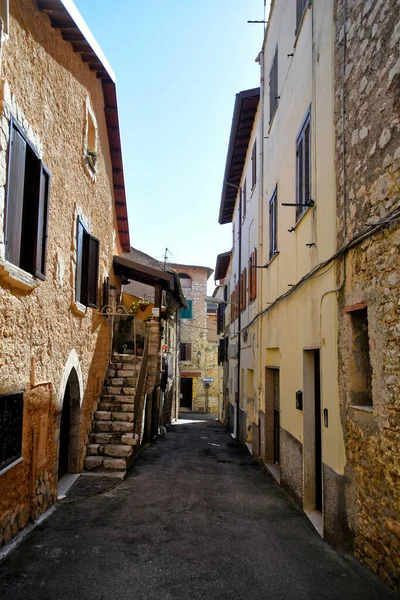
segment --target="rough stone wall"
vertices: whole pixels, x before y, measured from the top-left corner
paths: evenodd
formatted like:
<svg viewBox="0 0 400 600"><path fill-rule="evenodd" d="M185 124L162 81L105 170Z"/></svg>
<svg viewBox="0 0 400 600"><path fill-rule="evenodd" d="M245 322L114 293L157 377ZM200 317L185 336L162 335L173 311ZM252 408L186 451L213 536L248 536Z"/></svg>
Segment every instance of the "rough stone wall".
<svg viewBox="0 0 400 600"><path fill-rule="evenodd" d="M39 11L33 0L18 0L10 3L10 37L2 42L0 116L0 394L25 389L22 462L0 476L0 546L25 525L29 517L35 517L55 500L57 485L57 456L58 434L56 413L62 408L57 404L64 367L71 352L74 348L79 358L83 381L83 395L81 414L79 464L83 463L86 439L91 427L91 417L108 361L109 333L108 323L92 309L79 309L74 300L76 215L83 215L93 235L100 239L99 280L111 272L112 258L116 239L112 184L112 171L104 113L104 101L100 81L63 38L60 32L53 29L47 16ZM20 290L5 274L4 231L6 176L11 113L15 117L30 141L36 146L51 174L48 226L47 272L46 281L36 281L29 290ZM96 177L91 176L83 159L88 100L97 121L99 154ZM35 430L37 417L44 412L49 415L44 458L35 460L39 443Z"/></svg>
<svg viewBox="0 0 400 600"><path fill-rule="evenodd" d="M345 281L340 294L339 319L339 370L342 419L347 454L346 479L346 510L349 528L354 536L355 554L388 583L398 588L400 584L400 467L399 463L400 421L400 305L400 236L399 221L395 219L400 202L400 0L335 0L336 35L335 42L335 107L338 205L337 222L338 247L366 226L394 216L393 221L348 252L345 261ZM351 391L355 375L352 363L351 320L349 309L357 305L366 306L368 313L369 352L372 371L372 411L351 408ZM345 73L344 94L342 88L342 69Z"/></svg>
<svg viewBox="0 0 400 600"><path fill-rule="evenodd" d="M200 373L200 376L193 376L193 397L192 410L202 412L205 408L205 389L202 381L203 377L214 377L215 381L209 389L209 405L215 412L218 408L217 382L214 374L209 374L217 362L214 349L215 344L209 343L207 339L208 326L207 309L205 299L207 292L207 281L210 268L173 264L172 267L179 273L184 273L192 278L192 288L182 288L185 298L192 301L192 319L181 319L181 343L192 343L192 361L180 361L180 371L184 373ZM201 357L199 362L196 355L200 351Z"/></svg>

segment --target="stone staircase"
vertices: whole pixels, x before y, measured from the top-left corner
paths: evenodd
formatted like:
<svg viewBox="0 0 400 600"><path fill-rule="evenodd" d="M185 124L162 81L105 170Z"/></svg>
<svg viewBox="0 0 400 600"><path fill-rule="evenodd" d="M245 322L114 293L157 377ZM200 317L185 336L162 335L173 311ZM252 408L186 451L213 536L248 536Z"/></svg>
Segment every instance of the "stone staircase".
<svg viewBox="0 0 400 600"><path fill-rule="evenodd" d="M115 354L109 366L104 384L103 393L101 397L95 414L84 466L86 471L119 475L123 477L132 462L134 454L134 447L137 443L137 436L134 432L134 405L136 386L141 364L141 358L136 356L123 354L119 355Z"/></svg>

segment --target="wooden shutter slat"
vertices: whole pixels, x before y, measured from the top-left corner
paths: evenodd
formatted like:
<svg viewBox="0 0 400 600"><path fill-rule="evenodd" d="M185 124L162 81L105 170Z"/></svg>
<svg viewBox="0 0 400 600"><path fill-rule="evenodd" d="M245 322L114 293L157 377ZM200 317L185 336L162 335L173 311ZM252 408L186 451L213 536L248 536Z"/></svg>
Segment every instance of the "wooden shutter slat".
<svg viewBox="0 0 400 600"><path fill-rule="evenodd" d="M41 164L40 177L39 196L37 216L36 250L35 255L35 275L44 281L46 274L46 259L47 243L48 221L49 190L50 188L50 176L45 167Z"/></svg>
<svg viewBox="0 0 400 600"><path fill-rule="evenodd" d="M93 308L97 308L98 282L99 258L99 249L100 243L98 239L92 236L89 236L88 255L88 283L87 292L88 306Z"/></svg>
<svg viewBox="0 0 400 600"><path fill-rule="evenodd" d="M11 132L10 153L7 192L6 234L6 259L12 263L18 266L20 265L21 244L21 233L23 210L23 206L25 175L26 149L26 142L13 126Z"/></svg>

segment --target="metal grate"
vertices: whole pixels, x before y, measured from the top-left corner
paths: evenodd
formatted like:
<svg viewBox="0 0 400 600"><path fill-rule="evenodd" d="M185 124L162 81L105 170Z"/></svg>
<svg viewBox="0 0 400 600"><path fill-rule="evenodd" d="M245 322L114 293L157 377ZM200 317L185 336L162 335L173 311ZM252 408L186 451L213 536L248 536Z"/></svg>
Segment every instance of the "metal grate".
<svg viewBox="0 0 400 600"><path fill-rule="evenodd" d="M23 408L23 398L24 394L22 391L16 393L1 395L0 398L0 470L4 468L16 460L21 457L22 447Z"/></svg>

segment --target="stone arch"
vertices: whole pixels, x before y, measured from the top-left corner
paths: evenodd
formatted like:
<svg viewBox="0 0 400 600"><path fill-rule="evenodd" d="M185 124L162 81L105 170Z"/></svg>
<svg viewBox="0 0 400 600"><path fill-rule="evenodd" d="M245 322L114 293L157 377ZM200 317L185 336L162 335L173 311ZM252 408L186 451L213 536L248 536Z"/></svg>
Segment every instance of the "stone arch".
<svg viewBox="0 0 400 600"><path fill-rule="evenodd" d="M76 373L78 386L79 386L79 403L80 407L82 406L83 396L83 380L82 373L78 356L74 348L70 354L65 365L61 379L60 384L58 398L58 409L62 410L65 394L66 387L71 373L72 369L74 369Z"/></svg>
<svg viewBox="0 0 400 600"><path fill-rule="evenodd" d="M78 375L75 367L72 367L65 388L62 405L62 409L58 416L59 437L58 452L58 479L68 473L74 473L79 472L79 451L81 416L80 389Z"/></svg>

